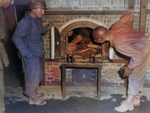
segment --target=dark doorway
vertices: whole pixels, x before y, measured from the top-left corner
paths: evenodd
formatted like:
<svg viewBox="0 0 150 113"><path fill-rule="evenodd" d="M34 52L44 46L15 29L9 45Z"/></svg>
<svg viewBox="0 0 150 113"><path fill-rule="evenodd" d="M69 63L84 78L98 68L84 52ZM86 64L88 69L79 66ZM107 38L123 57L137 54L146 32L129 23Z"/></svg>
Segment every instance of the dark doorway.
<svg viewBox="0 0 150 113"><path fill-rule="evenodd" d="M22 68L21 59L19 58L18 51L13 42L12 41L12 37L15 30L16 24L16 20L15 9L14 5L12 5L6 9L4 9L5 20L6 26L6 34L7 40L5 44L4 42L5 49L7 53L8 57L10 63L9 66L4 68L4 82L5 86L18 87L22 86L24 83L24 73L22 72Z"/></svg>

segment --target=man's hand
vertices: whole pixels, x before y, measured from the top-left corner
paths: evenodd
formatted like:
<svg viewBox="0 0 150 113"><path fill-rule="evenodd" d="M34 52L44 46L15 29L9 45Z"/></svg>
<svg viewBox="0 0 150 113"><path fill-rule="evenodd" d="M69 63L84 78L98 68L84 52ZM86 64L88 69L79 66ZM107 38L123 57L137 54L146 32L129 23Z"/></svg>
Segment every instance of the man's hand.
<svg viewBox="0 0 150 113"><path fill-rule="evenodd" d="M130 68L127 66L123 66L125 67L121 67L118 72L121 78L124 79L128 77L131 73L132 72Z"/></svg>
<svg viewBox="0 0 150 113"><path fill-rule="evenodd" d="M46 26L48 30L51 30L51 27L54 25L51 23L49 24L46 25Z"/></svg>

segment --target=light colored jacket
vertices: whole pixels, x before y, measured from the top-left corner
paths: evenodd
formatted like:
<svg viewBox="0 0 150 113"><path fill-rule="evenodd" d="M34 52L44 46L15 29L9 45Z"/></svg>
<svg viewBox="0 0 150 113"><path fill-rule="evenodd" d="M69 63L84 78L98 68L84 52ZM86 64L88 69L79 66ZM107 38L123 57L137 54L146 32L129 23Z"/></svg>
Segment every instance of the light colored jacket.
<svg viewBox="0 0 150 113"><path fill-rule="evenodd" d="M9 63L8 57L5 50L4 45L1 41L1 40L5 38L5 26L4 15L1 7L0 10L0 70L3 70L3 63L6 67L10 64Z"/></svg>
<svg viewBox="0 0 150 113"><path fill-rule="evenodd" d="M112 32L114 36L113 39L113 44L116 50L120 53L126 56L131 58L129 63L128 66L131 69L133 69L141 65L142 63L143 62L149 58L148 54L150 53L150 43L146 37L144 35L137 31L133 29L132 25L133 21L133 14L131 13L126 13L116 22L115 22L111 28L111 32Z"/></svg>

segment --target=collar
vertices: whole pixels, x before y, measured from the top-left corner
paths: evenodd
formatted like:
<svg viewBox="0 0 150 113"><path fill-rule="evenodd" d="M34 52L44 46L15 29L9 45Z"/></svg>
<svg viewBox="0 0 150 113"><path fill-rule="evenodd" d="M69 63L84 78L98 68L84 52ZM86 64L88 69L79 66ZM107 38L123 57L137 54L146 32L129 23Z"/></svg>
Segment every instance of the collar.
<svg viewBox="0 0 150 113"><path fill-rule="evenodd" d="M26 12L25 15L27 18L33 20L33 21L38 20L39 20L39 18L35 18L30 15L29 12Z"/></svg>

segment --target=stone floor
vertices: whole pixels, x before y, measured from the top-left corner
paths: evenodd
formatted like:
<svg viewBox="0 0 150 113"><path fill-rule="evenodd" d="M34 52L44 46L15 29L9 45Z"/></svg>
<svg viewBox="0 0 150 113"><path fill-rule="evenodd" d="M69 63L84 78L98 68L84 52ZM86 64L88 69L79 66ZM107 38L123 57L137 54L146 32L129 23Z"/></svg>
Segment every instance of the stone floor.
<svg viewBox="0 0 150 113"><path fill-rule="evenodd" d="M101 97L100 99L94 98L97 96L96 93L96 88L93 86L79 86L81 87L75 86L67 87L66 98L67 99L62 100L61 88L59 87L41 86L38 91L40 92L44 92L46 94L44 98L45 100L46 98L47 104L44 106L40 106L30 105L28 104L28 100L26 97L22 95L22 87L5 87L5 92L6 90L5 97L5 101L6 109L5 113L117 113L114 109L114 107L119 106L121 101L125 100L125 95L126 89L123 87L102 87L101 90ZM128 113L150 113L150 89L148 88L144 88L144 94L142 98L141 99L141 106L137 107L132 111L125 112Z"/></svg>

